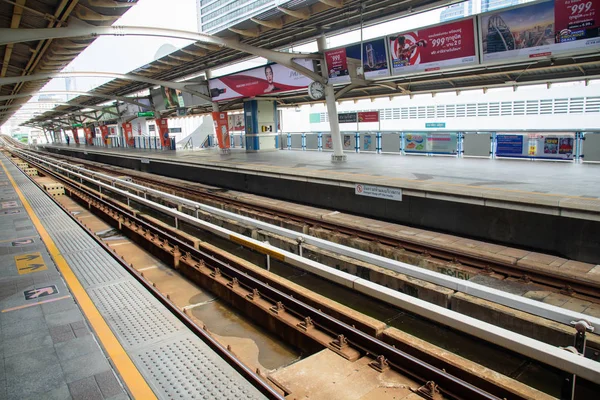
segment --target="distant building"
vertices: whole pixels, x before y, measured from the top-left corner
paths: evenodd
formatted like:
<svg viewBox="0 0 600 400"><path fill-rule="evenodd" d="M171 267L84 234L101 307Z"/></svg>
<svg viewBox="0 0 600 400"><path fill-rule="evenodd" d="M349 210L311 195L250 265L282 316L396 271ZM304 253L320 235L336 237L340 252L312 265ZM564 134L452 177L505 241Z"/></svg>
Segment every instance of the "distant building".
<svg viewBox="0 0 600 400"><path fill-rule="evenodd" d="M474 14L487 12L503 8L509 7L528 2L530 0L469 0L464 2L455 4L448 7L440 14L440 22L443 22L466 17Z"/></svg>
<svg viewBox="0 0 600 400"><path fill-rule="evenodd" d="M197 0L198 20L198 28L199 32L210 34L214 34L224 30L240 22L245 21L261 13L277 7L282 2L275 0Z"/></svg>

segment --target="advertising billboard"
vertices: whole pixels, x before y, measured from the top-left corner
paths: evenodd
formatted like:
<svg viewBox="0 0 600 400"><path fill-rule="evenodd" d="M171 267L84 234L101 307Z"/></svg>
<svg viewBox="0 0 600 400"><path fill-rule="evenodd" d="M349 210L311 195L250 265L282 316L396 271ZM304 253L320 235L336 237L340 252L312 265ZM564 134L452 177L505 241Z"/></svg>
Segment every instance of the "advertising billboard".
<svg viewBox="0 0 600 400"><path fill-rule="evenodd" d="M306 88L313 80L301 74L282 65L276 64L270 64L265 66L232 74L209 80L209 84L210 94L213 101L221 101L243 97L250 97L267 94L298 90ZM312 60L296 60L295 62L300 65L313 71L314 69Z"/></svg>
<svg viewBox="0 0 600 400"><path fill-rule="evenodd" d="M244 131L244 115L242 114L229 114L228 117L228 122L229 130L234 131Z"/></svg>
<svg viewBox="0 0 600 400"><path fill-rule="evenodd" d="M93 139L92 128L90 127L86 127L85 126L84 131L86 142L87 145L93 145Z"/></svg>
<svg viewBox="0 0 600 400"><path fill-rule="evenodd" d="M387 51L385 37L362 42L362 52L363 68L366 79L372 79L380 77L390 76L389 69ZM348 66L348 58L356 59L360 65L361 56L361 44L357 43L343 48L329 50L325 52L325 58L327 66L329 82L334 83L346 83L350 82L350 78Z"/></svg>
<svg viewBox="0 0 600 400"><path fill-rule="evenodd" d="M499 10L479 16L482 62L486 63L539 58L568 53L583 53L600 49L600 39L599 35L600 21L599 17L600 7L600 0L555 0L534 3L519 7Z"/></svg>
<svg viewBox="0 0 600 400"><path fill-rule="evenodd" d="M107 140L109 135L108 128L108 126L106 125L102 125L98 128L100 128L100 130L102 138L102 142L105 144L109 143L108 142Z"/></svg>
<svg viewBox="0 0 600 400"><path fill-rule="evenodd" d="M77 128L73 128L72 130L72 134L75 142L78 146L80 144L78 132Z"/></svg>
<svg viewBox="0 0 600 400"><path fill-rule="evenodd" d="M165 109L184 107L185 106L182 92L179 90L165 87L161 86L161 93L163 98Z"/></svg>
<svg viewBox="0 0 600 400"><path fill-rule="evenodd" d="M214 122L215 132L217 139L218 145L220 149L229 149L231 146L231 139L229 134L228 117L227 112L212 112L212 117Z"/></svg>
<svg viewBox="0 0 600 400"><path fill-rule="evenodd" d="M474 65L478 63L476 40L476 30L474 17L467 19L429 27L410 32L406 32L387 37L390 56L390 63L392 75L405 74L415 72L423 72L436 71L449 68Z"/></svg>
<svg viewBox="0 0 600 400"><path fill-rule="evenodd" d="M126 142L129 147L134 147L133 127L131 123L127 122L122 124L123 131L125 139Z"/></svg>
<svg viewBox="0 0 600 400"><path fill-rule="evenodd" d="M426 153L449 154L456 154L457 150L458 138L457 133L453 132L443 133L427 133L411 133L405 135L405 145L404 150L408 153Z"/></svg>
<svg viewBox="0 0 600 400"><path fill-rule="evenodd" d="M170 142L168 124L168 119L164 118L160 118L162 119L155 119L156 125L158 129L158 134L160 138L162 148L170 148Z"/></svg>

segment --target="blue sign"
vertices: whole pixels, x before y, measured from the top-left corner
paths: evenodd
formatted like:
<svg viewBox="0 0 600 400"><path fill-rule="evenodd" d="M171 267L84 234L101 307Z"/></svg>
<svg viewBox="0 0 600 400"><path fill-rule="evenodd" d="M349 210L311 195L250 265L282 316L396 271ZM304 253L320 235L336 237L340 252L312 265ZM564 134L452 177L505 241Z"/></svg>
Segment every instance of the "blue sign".
<svg viewBox="0 0 600 400"><path fill-rule="evenodd" d="M446 127L446 123L440 122L436 122L438 123L427 123L425 124L425 128L444 128Z"/></svg>
<svg viewBox="0 0 600 400"><path fill-rule="evenodd" d="M497 135L496 138L497 142L496 155L523 155L523 135Z"/></svg>

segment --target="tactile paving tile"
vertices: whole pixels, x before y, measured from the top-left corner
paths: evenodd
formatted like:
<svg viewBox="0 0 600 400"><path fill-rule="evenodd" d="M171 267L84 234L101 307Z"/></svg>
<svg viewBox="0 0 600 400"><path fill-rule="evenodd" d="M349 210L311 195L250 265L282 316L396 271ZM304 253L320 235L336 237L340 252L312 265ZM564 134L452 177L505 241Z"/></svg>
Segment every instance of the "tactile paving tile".
<svg viewBox="0 0 600 400"><path fill-rule="evenodd" d="M114 281L125 278L131 277L111 256L101 249L94 249L89 251L73 253L65 255L65 259L75 272L85 288Z"/></svg>
<svg viewBox="0 0 600 400"><path fill-rule="evenodd" d="M241 378L224 360L220 358L199 339L194 337L186 337L176 342L167 342L154 345L138 352L134 359L139 368L147 369L154 379L152 385L159 398L178 399L261 399L265 397L246 381Z"/></svg>
<svg viewBox="0 0 600 400"><path fill-rule="evenodd" d="M97 243L91 238L87 234L83 235L79 232L75 230L69 230L67 231L53 232L50 234L63 254L66 253L80 251L88 251L96 247Z"/></svg>
<svg viewBox="0 0 600 400"><path fill-rule="evenodd" d="M131 348L164 338L181 330L184 326L147 292L142 289L137 282L130 280L95 288L87 289L91 297L113 330L119 337L126 348Z"/></svg>
<svg viewBox="0 0 600 400"><path fill-rule="evenodd" d="M73 221L66 217L63 213L62 215L54 215L45 217L42 221L44 225L48 231L55 232L71 230L79 228Z"/></svg>

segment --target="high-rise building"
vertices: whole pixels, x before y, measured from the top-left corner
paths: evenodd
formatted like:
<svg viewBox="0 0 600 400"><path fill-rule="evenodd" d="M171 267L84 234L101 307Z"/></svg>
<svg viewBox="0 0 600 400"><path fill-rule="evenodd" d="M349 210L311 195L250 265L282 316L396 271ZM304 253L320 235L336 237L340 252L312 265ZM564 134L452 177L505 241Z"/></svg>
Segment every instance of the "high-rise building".
<svg viewBox="0 0 600 400"><path fill-rule="evenodd" d="M282 3L276 0L197 0L198 20L198 28L199 32L210 34L215 34L228 28L238 23L249 19L267 10L274 9Z"/></svg>
<svg viewBox="0 0 600 400"><path fill-rule="evenodd" d="M466 17L474 14L487 12L516 5L525 3L532 0L469 0L464 2L455 4L448 7L440 14L440 21L443 22Z"/></svg>

